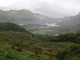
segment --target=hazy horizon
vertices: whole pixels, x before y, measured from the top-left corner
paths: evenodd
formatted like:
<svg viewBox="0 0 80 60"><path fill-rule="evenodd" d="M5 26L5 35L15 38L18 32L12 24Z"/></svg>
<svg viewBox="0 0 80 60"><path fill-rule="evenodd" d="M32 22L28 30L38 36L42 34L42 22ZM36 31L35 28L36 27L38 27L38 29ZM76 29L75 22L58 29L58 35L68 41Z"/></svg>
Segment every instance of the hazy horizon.
<svg viewBox="0 0 80 60"><path fill-rule="evenodd" d="M67 16L72 16L78 14L80 11L79 7L80 9L80 3L79 5L80 1L80 0L5 0L7 1L3 0L0 0L0 9L4 10L8 10L8 9L12 10L23 9L27 9L37 13L43 14L47 16L55 18L59 18Z"/></svg>

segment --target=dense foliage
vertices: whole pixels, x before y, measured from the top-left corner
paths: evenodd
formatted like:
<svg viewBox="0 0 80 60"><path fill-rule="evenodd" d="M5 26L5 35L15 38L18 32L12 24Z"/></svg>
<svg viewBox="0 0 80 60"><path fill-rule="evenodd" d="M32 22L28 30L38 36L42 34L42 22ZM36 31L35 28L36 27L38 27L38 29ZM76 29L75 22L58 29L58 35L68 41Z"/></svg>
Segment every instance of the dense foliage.
<svg viewBox="0 0 80 60"><path fill-rule="evenodd" d="M48 39L44 40L39 38L34 35L28 33L22 32L15 32L9 31L11 32L7 31L9 32L0 32L0 49L1 53L0 51L1 56L0 54L1 58L0 59L3 60L9 59L12 60L16 59L17 60L25 60L29 58L29 60L32 60L30 59L35 60L41 60L39 59L44 60L68 60L66 59L72 60L70 59L75 60L76 58L76 60L80 59L79 56L80 52L79 54L80 50L80 44L74 43L70 41L71 42L67 41L56 41L58 42L54 41L55 42L51 41L47 40ZM47 36L46 38L47 38L52 40L54 37L51 38ZM79 33L76 35L79 36ZM5 54L2 54L3 53Z"/></svg>
<svg viewBox="0 0 80 60"><path fill-rule="evenodd" d="M63 34L55 37L50 41L61 42L69 42L80 43L80 33L72 34L74 33L66 33L68 34Z"/></svg>
<svg viewBox="0 0 80 60"><path fill-rule="evenodd" d="M43 41L54 42L69 42L80 43L80 33L75 33L77 34L72 33L68 33L66 34L62 34L58 36L54 36L46 35L34 35ZM43 38L43 36L44 36L44 37Z"/></svg>
<svg viewBox="0 0 80 60"><path fill-rule="evenodd" d="M21 32L25 32L27 31L23 28L13 23L5 22L1 22L0 25L0 31L10 31Z"/></svg>
<svg viewBox="0 0 80 60"><path fill-rule="evenodd" d="M71 48L58 53L56 56L59 60L79 60L80 58L80 45L74 45L72 46L71 47Z"/></svg>
<svg viewBox="0 0 80 60"><path fill-rule="evenodd" d="M64 34L57 36L41 35L34 35L30 33L26 32L26 30L21 30L22 29L21 27L16 25L17 24L11 23L0 23L1 24L0 29L3 29L1 30L0 31L0 60L79 60L80 58L80 33L73 34L73 33ZM14 27L12 28L9 27ZM19 30L17 30L18 28Z"/></svg>

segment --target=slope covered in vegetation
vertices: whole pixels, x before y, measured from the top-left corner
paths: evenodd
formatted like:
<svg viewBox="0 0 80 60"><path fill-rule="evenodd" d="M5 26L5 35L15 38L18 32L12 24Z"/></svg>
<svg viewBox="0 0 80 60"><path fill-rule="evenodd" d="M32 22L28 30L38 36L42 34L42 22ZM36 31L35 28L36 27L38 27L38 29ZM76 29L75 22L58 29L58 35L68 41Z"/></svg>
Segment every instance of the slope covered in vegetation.
<svg viewBox="0 0 80 60"><path fill-rule="evenodd" d="M0 25L0 31L10 31L21 32L25 32L27 31L23 28L13 23L5 22L1 22Z"/></svg>
<svg viewBox="0 0 80 60"><path fill-rule="evenodd" d="M74 34L73 33L65 34L57 36L53 36L43 35L44 36L40 35L34 35L30 33L23 31L23 32L18 30L16 31L15 31L11 29L12 30L7 31L9 30L5 31L7 30L0 31L0 60L79 60L80 58L80 46L79 42L80 38L80 33ZM14 23L10 23L8 24L12 24ZM19 27L21 28L20 25ZM3 29L2 27L1 29ZM3 24L4 26L4 23Z"/></svg>
<svg viewBox="0 0 80 60"><path fill-rule="evenodd" d="M34 52L36 51L29 51L33 49L35 48L30 48L29 47L28 45L31 45L32 41L34 43L38 42L37 39L39 40L39 39L34 37L33 35L28 32L23 28L13 23L8 23L4 22L6 23L0 23L0 30L1 28L0 33L0 60L48 60L48 57L44 55L38 55ZM29 49L27 50L28 47Z"/></svg>

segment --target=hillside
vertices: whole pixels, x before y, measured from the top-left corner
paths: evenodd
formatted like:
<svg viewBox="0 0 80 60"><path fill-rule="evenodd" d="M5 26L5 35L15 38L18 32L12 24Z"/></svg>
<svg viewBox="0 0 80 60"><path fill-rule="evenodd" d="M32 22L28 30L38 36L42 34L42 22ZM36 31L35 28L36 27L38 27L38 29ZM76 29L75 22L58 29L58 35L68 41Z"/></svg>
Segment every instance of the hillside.
<svg viewBox="0 0 80 60"><path fill-rule="evenodd" d="M51 21L49 20L51 19L46 16L35 13L32 12L28 10L13 10L5 11L1 10L0 13L0 22L11 22L19 24L33 24L37 23L35 24L43 23L47 21Z"/></svg>
<svg viewBox="0 0 80 60"><path fill-rule="evenodd" d="M0 29L2 29L3 31L0 31L0 60L69 60L67 59L72 60L79 60L80 58L80 33L75 34L71 33L67 34L62 34L58 36L41 35L35 35L28 32L22 31L21 30L19 31L20 30L15 31L13 30L16 29L21 28L23 27L21 27L13 23L8 23L4 22L6 23L0 23L2 26L2 27L4 26L4 28L2 28L0 26ZM11 25L7 27L8 29L8 27L11 29L7 30L4 30L3 29L6 29L6 26L5 25ZM18 27L15 28L15 27L13 26L18 26ZM13 27L14 29L13 29L11 28L10 27Z"/></svg>
<svg viewBox="0 0 80 60"><path fill-rule="evenodd" d="M41 49L35 46L35 49L34 48L32 45L34 42L34 44L40 42L40 39L39 39L35 37L34 36L34 35L28 32L23 28L13 23L8 23L6 22L2 23L1 21L0 26L0 60L49 60L47 56L45 55L36 55L36 53L34 53L38 50L34 50L37 49Z"/></svg>
<svg viewBox="0 0 80 60"><path fill-rule="evenodd" d="M21 32L27 32L24 28L17 25L17 24L6 22L0 22L0 32L3 31L8 31Z"/></svg>
<svg viewBox="0 0 80 60"><path fill-rule="evenodd" d="M62 32L59 34L64 33L75 33L80 32L80 12L79 14L74 16L63 18L62 17L62 21L57 24L61 27L57 28L56 32L57 31Z"/></svg>
<svg viewBox="0 0 80 60"><path fill-rule="evenodd" d="M80 23L80 13L74 16L68 17L65 19L64 17L63 19L61 23L60 22L61 26L65 25L63 26L80 26L77 24L80 24L79 21Z"/></svg>

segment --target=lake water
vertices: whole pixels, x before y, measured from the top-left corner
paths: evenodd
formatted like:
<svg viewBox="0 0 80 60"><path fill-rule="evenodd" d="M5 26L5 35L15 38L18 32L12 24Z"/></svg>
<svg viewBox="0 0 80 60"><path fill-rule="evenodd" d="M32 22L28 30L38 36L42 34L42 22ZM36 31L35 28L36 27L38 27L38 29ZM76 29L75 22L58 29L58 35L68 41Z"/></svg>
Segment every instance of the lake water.
<svg viewBox="0 0 80 60"><path fill-rule="evenodd" d="M58 23L45 23L42 25L46 25L48 27L58 27L60 26L56 24Z"/></svg>
<svg viewBox="0 0 80 60"><path fill-rule="evenodd" d="M45 25L45 28L54 27L58 27L60 26L56 24L58 23L45 23L41 24L36 24L39 25L44 28ZM21 26L27 25L25 24L18 24ZM34 23L34 25L35 25L35 24Z"/></svg>

